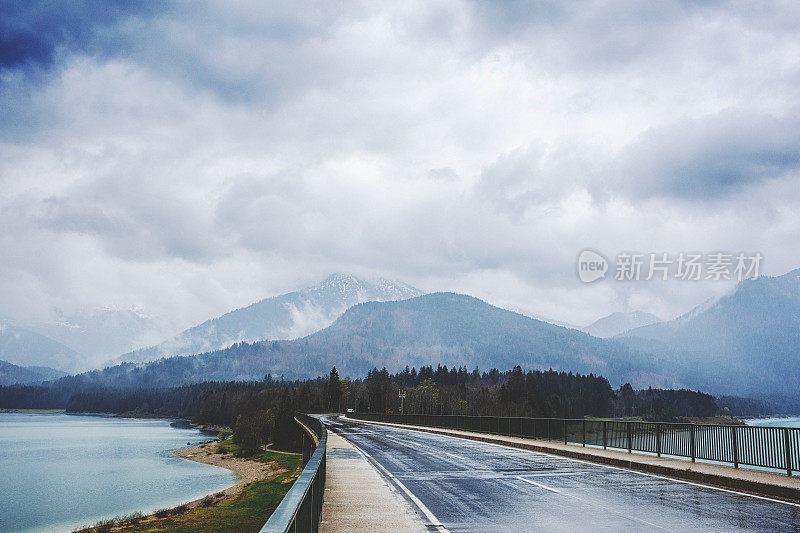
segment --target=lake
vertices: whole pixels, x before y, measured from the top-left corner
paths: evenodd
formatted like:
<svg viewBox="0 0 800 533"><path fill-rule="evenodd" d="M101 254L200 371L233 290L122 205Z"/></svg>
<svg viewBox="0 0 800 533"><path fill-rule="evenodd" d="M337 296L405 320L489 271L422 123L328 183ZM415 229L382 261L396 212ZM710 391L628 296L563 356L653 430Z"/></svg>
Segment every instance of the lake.
<svg viewBox="0 0 800 533"><path fill-rule="evenodd" d="M0 532L18 532L69 531L105 519L138 511L148 513L164 507L172 507L229 487L238 481L236 474L227 470L178 458L171 452L190 443L196 444L209 438L197 430L172 428L165 420L140 420L54 414L34 414L0 413Z"/></svg>
<svg viewBox="0 0 800 533"><path fill-rule="evenodd" d="M800 417L786 417L782 418L749 419L745 421L748 425L767 427L779 427L800 428Z"/></svg>

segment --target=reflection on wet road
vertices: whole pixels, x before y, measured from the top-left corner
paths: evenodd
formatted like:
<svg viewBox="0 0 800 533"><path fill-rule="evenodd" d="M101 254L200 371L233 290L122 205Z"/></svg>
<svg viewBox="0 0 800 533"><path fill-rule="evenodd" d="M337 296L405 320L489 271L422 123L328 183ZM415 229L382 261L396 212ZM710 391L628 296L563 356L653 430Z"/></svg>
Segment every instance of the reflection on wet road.
<svg viewBox="0 0 800 533"><path fill-rule="evenodd" d="M402 483L449 531L542 531L565 532L589 531L800 531L800 506L773 501L592 463L430 433L335 419L326 419L330 429L344 436Z"/></svg>

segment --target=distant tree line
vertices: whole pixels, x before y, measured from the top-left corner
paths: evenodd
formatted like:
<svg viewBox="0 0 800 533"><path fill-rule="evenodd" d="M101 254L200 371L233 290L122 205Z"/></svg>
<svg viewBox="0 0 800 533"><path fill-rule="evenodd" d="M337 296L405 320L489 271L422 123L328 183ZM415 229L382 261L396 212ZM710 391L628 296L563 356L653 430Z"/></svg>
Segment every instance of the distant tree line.
<svg viewBox="0 0 800 533"><path fill-rule="evenodd" d="M408 413L549 417L613 416L614 412L614 392L606 379L592 374L586 375L552 371L523 371L518 365L506 373L495 369L482 373L476 368L469 372L465 367L449 368L440 365L435 368L426 365L417 370L407 368L396 374L390 374L385 370L371 370L362 387L357 387L352 398L347 398L356 411L373 412L400 412L399 390L405 391L404 409Z"/></svg>
<svg viewBox="0 0 800 533"><path fill-rule="evenodd" d="M60 381L39 386L0 386L0 408L64 408L69 412L125 413L133 415L189 418L204 424L234 427L239 414L271 409L277 429L295 411L341 411L349 408L363 412L400 412L399 391L405 391L404 409L408 413L549 417L601 417L624 416L666 421L682 417L705 417L726 412L754 416L770 413L770 402L731 397L716 398L704 393L685 390L648 389L636 391L628 384L614 391L606 378L592 374L584 375L567 372L533 370L525 372L518 365L508 371L472 369L438 365L405 369L395 374L373 368L364 379L341 379L335 366L328 376L309 380L275 380L268 374L263 381L237 382L209 382L163 388L109 387Z"/></svg>
<svg viewBox="0 0 800 533"><path fill-rule="evenodd" d="M768 401L729 397L717 398L699 391L654 389L634 390L629 383L614 391L605 377L550 370L523 371L519 365L508 371L472 369L438 365L409 368L392 375L385 369L372 369L364 379L341 379L335 366L327 376L314 379L289 381L266 376L262 381L207 382L166 388L104 387L59 381L39 386L0 386L0 408L63 408L70 413L110 413L146 417L185 418L206 426L231 428L241 449L251 453L269 442L282 449L298 449L300 434L293 419L294 412L336 412L352 409L358 412L401 412L400 391L404 392L402 407L406 413L541 417L635 417L656 421L674 421L689 417L709 417L722 414L753 416L772 414L773 405Z"/></svg>

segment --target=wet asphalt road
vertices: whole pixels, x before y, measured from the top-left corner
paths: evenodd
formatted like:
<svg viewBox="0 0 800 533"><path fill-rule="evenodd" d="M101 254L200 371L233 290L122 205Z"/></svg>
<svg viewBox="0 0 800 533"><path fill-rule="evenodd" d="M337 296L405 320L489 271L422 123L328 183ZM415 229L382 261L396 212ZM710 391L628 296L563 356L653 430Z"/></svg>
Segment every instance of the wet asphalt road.
<svg viewBox="0 0 800 533"><path fill-rule="evenodd" d="M634 472L550 455L422 432L327 418L328 429L339 433L391 473L450 531L541 531L564 532L591 531L771 531L800 531L800 507Z"/></svg>

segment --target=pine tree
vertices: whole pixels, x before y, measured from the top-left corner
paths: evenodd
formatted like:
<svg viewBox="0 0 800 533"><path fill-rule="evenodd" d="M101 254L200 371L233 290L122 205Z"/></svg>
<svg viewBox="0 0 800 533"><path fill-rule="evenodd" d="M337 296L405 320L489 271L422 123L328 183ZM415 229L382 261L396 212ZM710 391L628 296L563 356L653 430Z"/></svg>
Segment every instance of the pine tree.
<svg viewBox="0 0 800 533"><path fill-rule="evenodd" d="M341 393L342 391L340 379L335 365L330 371L328 387L329 396L328 401L328 410L339 412L340 410Z"/></svg>

